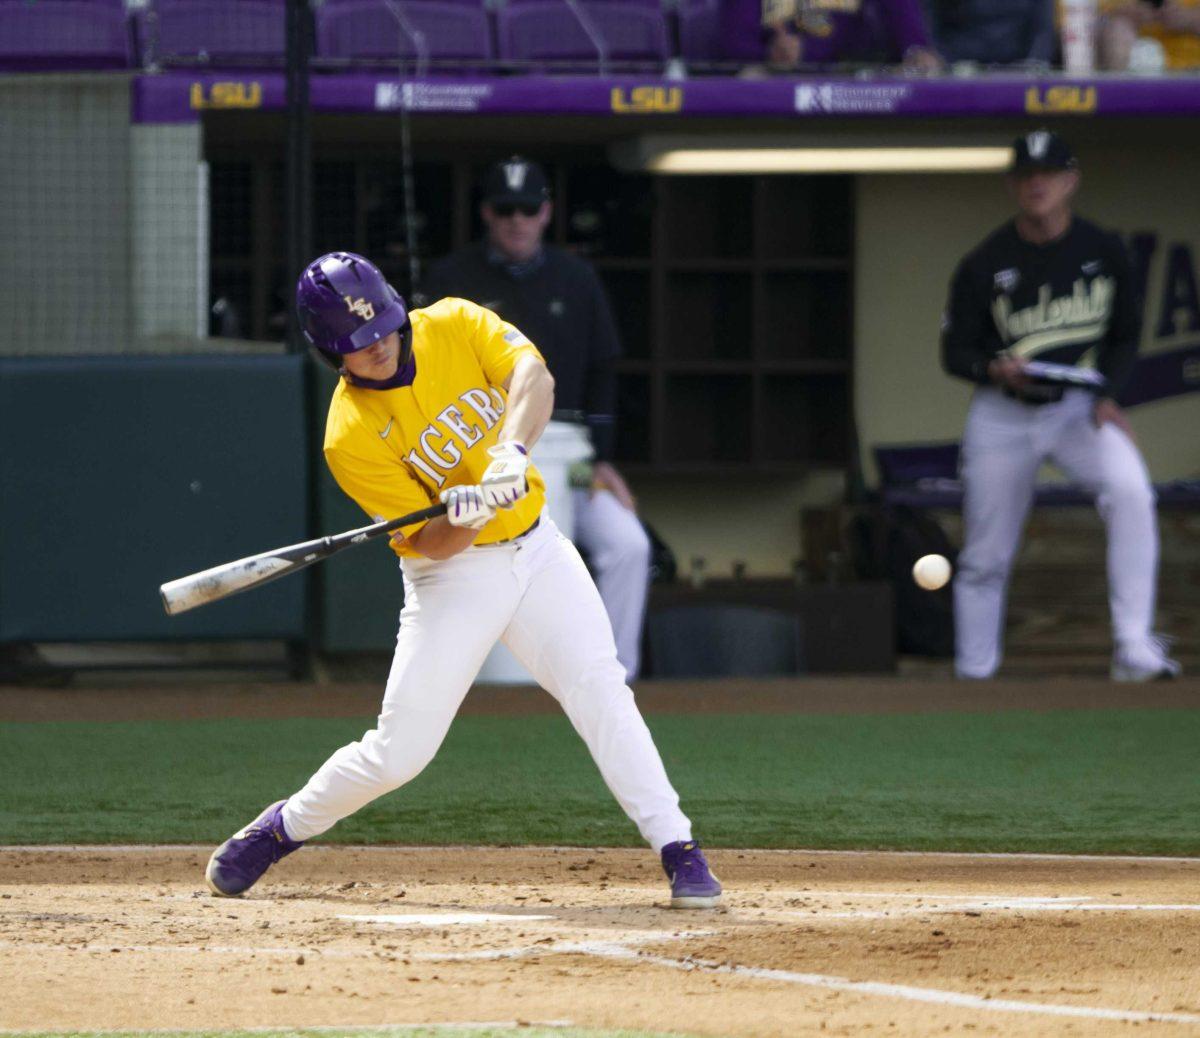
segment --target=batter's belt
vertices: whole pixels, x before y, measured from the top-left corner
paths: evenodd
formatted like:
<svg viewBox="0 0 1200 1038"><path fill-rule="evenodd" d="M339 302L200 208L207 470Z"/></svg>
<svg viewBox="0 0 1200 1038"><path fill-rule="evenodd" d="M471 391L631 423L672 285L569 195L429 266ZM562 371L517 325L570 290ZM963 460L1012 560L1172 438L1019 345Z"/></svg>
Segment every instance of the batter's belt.
<svg viewBox="0 0 1200 1038"><path fill-rule="evenodd" d="M540 523L540 516L535 519L531 525L521 532L512 537L497 541L484 544L480 544L474 545L474 547L484 549L497 547L511 544L522 539L535 530Z"/></svg>

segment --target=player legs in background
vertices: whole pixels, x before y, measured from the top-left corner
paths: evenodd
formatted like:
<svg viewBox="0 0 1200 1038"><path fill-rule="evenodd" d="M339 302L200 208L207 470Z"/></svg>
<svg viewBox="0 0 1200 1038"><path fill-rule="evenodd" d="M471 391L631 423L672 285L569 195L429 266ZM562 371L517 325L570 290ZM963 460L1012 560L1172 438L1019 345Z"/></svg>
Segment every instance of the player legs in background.
<svg viewBox="0 0 1200 1038"><path fill-rule="evenodd" d="M961 466L964 486L964 547L959 556L954 588L956 652L956 675L965 678L981 679L992 677L1000 665L1008 579L1032 499L1040 458L1031 434L1030 406L1007 398L998 389L984 388L977 391L969 410L963 442Z"/></svg>
<svg viewBox="0 0 1200 1038"><path fill-rule="evenodd" d="M611 792L647 842L662 856L664 868L672 882L672 907L694 908L713 907L722 891L692 836L690 820L680 811L678 795L672 787L650 733L636 705L616 651L604 605L575 547L551 524L544 523L512 559L525 593L502 640L561 705L589 750Z"/></svg>
<svg viewBox="0 0 1200 1038"><path fill-rule="evenodd" d="M612 627L618 659L624 667L626 680L633 681L639 675L641 637L650 579L651 543L635 513L621 505L613 494L604 490L575 490L574 495L575 541L588 556L595 574L595 581Z"/></svg>
<svg viewBox="0 0 1200 1038"><path fill-rule="evenodd" d="M1047 431L1053 441L1049 451L1053 460L1070 478L1096 494L1096 507L1106 527L1109 598L1115 649L1112 676L1122 680L1145 680L1178 675L1179 665L1166 657L1161 640L1153 635L1158 563L1158 533L1154 491L1142 456L1127 434L1110 422L1097 429L1092 418L1093 398L1082 391L1070 391L1059 406L1053 427Z"/></svg>

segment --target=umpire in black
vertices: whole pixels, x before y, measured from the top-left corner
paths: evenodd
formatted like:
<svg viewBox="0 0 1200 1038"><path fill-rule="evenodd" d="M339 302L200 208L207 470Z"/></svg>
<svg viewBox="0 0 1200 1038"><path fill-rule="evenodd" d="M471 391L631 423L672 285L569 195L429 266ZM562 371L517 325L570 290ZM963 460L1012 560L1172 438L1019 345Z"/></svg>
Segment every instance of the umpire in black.
<svg viewBox="0 0 1200 1038"><path fill-rule="evenodd" d="M590 263L543 241L553 211L546 173L540 166L517 155L491 167L484 182L480 212L487 235L432 265L415 300L424 306L446 296L463 297L492 310L525 332L541 351L556 382L556 407L584 415L595 456L591 489L574 492L575 541L589 558L614 631L619 658L630 680L638 675L641 631L650 577L650 542L636 515L636 500L612 463L616 393L615 361L621 352L613 315L603 287Z"/></svg>

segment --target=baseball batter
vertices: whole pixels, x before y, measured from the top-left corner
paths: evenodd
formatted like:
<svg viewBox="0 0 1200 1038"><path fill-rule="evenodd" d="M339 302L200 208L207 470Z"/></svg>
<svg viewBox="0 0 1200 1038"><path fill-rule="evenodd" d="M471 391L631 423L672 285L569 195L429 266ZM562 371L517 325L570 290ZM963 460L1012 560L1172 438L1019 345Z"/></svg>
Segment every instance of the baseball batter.
<svg viewBox="0 0 1200 1038"><path fill-rule="evenodd" d="M368 803L412 780L432 760L488 651L499 638L564 708L619 803L663 861L675 908L713 907L721 895L628 687L602 602L577 552L544 512L544 481L529 456L553 410L553 381L538 350L518 329L478 305L453 297L411 312L374 264L352 253L331 253L312 262L298 282L297 307L307 338L342 375L331 401L323 450L340 487L373 517L399 516L441 499L448 512L394 538L406 589L396 648L376 728L334 753L299 792L271 806L214 852L205 874L217 895L236 896L250 888L273 863Z"/></svg>
<svg viewBox="0 0 1200 1038"><path fill-rule="evenodd" d="M1178 675L1179 665L1167 657L1163 640L1152 634L1158 561L1158 541L1154 494L1145 465L1116 399L1136 360L1140 310L1120 237L1072 214L1072 200L1080 182L1077 163L1067 144L1056 134L1041 129L1017 139L1010 182L1018 208L1017 217L993 233L957 266L943 323L942 356L946 372L979 384L969 410L962 447L965 541L955 582L956 671L963 678L988 678L999 668L1007 582L1033 496L1038 468L1047 459L1093 493L1107 532L1109 596L1115 645L1112 678L1139 681ZM1106 395L1098 397L1084 388L1035 384L1025 366L1032 359L1095 368L1107 379Z"/></svg>

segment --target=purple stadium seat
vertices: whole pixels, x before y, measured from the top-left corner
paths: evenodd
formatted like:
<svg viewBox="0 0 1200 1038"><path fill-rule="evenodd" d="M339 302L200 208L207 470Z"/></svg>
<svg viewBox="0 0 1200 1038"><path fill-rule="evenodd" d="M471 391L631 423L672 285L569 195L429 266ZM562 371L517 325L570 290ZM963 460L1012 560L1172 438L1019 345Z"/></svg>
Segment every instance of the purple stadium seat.
<svg viewBox="0 0 1200 1038"><path fill-rule="evenodd" d="M317 13L317 56L324 58L351 58L393 61L426 58L434 62L459 61L486 61L492 57L492 43L486 14L481 6L457 0L399 0L397 15L386 0L335 0L322 6Z"/></svg>
<svg viewBox="0 0 1200 1038"><path fill-rule="evenodd" d="M0 2L0 69L8 70L128 68L131 62L130 36L122 7L90 0L40 0L35 4L12 2Z"/></svg>
<svg viewBox="0 0 1200 1038"><path fill-rule="evenodd" d="M281 63L285 50L284 5L278 0L159 0L140 26L145 56L159 62L176 60L203 61L215 64Z"/></svg>
<svg viewBox="0 0 1200 1038"><path fill-rule="evenodd" d="M333 6L339 7L347 4L360 3L362 0L321 0L320 6L314 5L314 9L319 13L322 8L327 8ZM486 0L440 0L440 2L451 3L458 5L484 8Z"/></svg>
<svg viewBox="0 0 1200 1038"><path fill-rule="evenodd" d="M687 62L701 62L719 60L722 56L720 46L720 6L715 0L687 0L678 9L681 55Z"/></svg>
<svg viewBox="0 0 1200 1038"><path fill-rule="evenodd" d="M514 60L542 62L595 62L601 57L597 46L576 13L561 0L527 0L514 6L504 8L497 12L498 45L501 57Z"/></svg>
<svg viewBox="0 0 1200 1038"><path fill-rule="evenodd" d="M663 0L586 0L590 3L609 3L628 4L652 8L656 10L663 10ZM521 5L533 2L539 2L539 0L504 0L506 6Z"/></svg>
<svg viewBox="0 0 1200 1038"><path fill-rule="evenodd" d="M660 10L632 2L579 3L577 11L562 0L521 0L516 4L498 11L497 22L500 55L506 59L532 62L551 67L582 63L595 67L603 59L619 62L661 62L668 56L669 50L665 21Z"/></svg>
<svg viewBox="0 0 1200 1038"><path fill-rule="evenodd" d="M670 56L670 46L664 14L659 8L646 6L629 0L589 0L584 5L585 11L605 43L610 59L621 61L662 63Z"/></svg>

